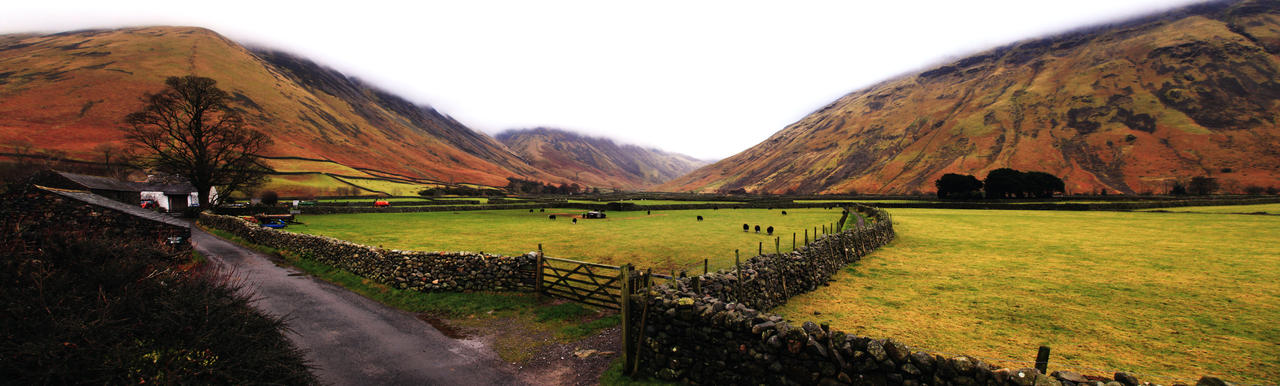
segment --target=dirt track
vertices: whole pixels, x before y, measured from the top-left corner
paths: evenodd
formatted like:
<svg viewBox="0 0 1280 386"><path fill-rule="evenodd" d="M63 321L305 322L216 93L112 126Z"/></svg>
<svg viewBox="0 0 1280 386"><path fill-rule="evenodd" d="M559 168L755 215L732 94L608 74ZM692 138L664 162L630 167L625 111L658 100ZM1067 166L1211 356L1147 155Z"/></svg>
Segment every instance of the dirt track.
<svg viewBox="0 0 1280 386"><path fill-rule="evenodd" d="M193 228L192 237L197 249L215 263L233 271L234 276L246 281L246 290L252 292L257 300L255 306L271 314L287 316L291 331L287 334L296 345L307 351L307 359L317 368L313 371L325 384L350 385L446 384L451 385L499 385L520 384L510 367L500 362L492 349L481 341L449 338L412 314L393 309L288 267L277 266L269 257Z"/></svg>

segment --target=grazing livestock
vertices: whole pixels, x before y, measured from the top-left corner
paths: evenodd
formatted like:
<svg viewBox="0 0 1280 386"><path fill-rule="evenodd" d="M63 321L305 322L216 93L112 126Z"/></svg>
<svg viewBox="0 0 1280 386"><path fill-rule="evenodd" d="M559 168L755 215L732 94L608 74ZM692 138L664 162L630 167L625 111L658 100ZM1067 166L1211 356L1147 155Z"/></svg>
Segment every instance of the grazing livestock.
<svg viewBox="0 0 1280 386"><path fill-rule="evenodd" d="M545 212L545 209L539 209L539 212Z"/></svg>
<svg viewBox="0 0 1280 386"><path fill-rule="evenodd" d="M529 209L529 212L532 213L535 211L533 209Z"/></svg>
<svg viewBox="0 0 1280 386"><path fill-rule="evenodd" d="M556 220L557 216L553 214L551 215L550 215L547 217L551 220Z"/></svg>
<svg viewBox="0 0 1280 386"><path fill-rule="evenodd" d="M782 215L787 215L787 211L784 210L782 211L781 212Z"/></svg>
<svg viewBox="0 0 1280 386"><path fill-rule="evenodd" d="M774 228L771 226L770 225L767 229L767 233L768 235L772 235L774 231Z"/></svg>
<svg viewBox="0 0 1280 386"><path fill-rule="evenodd" d="M704 220L703 216L699 215L697 217L697 221L702 221Z"/></svg>
<svg viewBox="0 0 1280 386"><path fill-rule="evenodd" d="M759 225L755 225L754 228L755 233L760 233L761 229Z"/></svg>
<svg viewBox="0 0 1280 386"><path fill-rule="evenodd" d="M748 224L744 223L742 227L744 232L748 232L750 228Z"/></svg>
<svg viewBox="0 0 1280 386"><path fill-rule="evenodd" d="M649 211L648 209L646 212L646 215L650 215L651 213L650 209Z"/></svg>
<svg viewBox="0 0 1280 386"><path fill-rule="evenodd" d="M573 224L577 224L577 218L573 218L572 221Z"/></svg>

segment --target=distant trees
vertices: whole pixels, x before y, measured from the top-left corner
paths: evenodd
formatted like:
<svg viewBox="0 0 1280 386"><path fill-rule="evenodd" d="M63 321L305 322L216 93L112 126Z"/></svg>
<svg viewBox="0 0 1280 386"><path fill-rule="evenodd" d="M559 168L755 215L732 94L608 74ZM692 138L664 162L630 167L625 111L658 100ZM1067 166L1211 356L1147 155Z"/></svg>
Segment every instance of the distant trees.
<svg viewBox="0 0 1280 386"><path fill-rule="evenodd" d="M986 198L1025 198L1029 197L1042 198L1052 197L1054 193L1065 193L1065 183L1059 178L1051 174L1037 171L1023 172L1009 168L1001 168L990 171L984 180L980 181L975 176L950 173L944 175L935 182L938 198L980 198L984 192Z"/></svg>
<svg viewBox="0 0 1280 386"><path fill-rule="evenodd" d="M971 175L965 175L950 173L944 175L935 182L938 198L980 198L983 187L983 182Z"/></svg>
<svg viewBox="0 0 1280 386"><path fill-rule="evenodd" d="M1191 194L1200 195L1208 195L1218 190L1220 186L1216 178L1203 176L1196 176L1198 177L1193 177L1187 185L1187 189Z"/></svg>
<svg viewBox="0 0 1280 386"><path fill-rule="evenodd" d="M584 188L576 183L562 183L558 185L538 181L528 180L512 177L507 177L508 183L505 187L508 192L519 194L560 194L564 195L577 194L584 192ZM593 188L592 191L598 193L598 188Z"/></svg>

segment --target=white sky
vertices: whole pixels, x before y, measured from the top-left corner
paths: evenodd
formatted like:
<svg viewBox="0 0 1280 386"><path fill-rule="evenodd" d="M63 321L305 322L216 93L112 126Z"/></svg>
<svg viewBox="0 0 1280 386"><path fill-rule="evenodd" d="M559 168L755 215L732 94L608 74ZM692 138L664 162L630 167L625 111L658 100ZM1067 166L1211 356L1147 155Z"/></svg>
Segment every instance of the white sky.
<svg viewBox="0 0 1280 386"><path fill-rule="evenodd" d="M357 0L286 2L266 1L6 1L0 5L0 33L37 32L143 25L186 25L210 28L238 42L279 49L304 56L422 104L428 104L475 129L492 134L512 128L555 127L710 159L727 157L756 144L782 128L847 93L885 79L1015 41L1133 17L1197 2L1190 0L791 1L452 1L382 2Z"/></svg>

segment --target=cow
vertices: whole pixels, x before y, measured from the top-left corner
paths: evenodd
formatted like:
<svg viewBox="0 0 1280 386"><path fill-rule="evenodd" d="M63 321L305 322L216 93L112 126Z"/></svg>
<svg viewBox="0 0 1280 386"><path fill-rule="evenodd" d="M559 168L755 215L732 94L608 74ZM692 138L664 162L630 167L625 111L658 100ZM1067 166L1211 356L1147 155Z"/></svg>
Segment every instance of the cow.
<svg viewBox="0 0 1280 386"><path fill-rule="evenodd" d="M754 228L755 233L760 233L761 229L759 225L755 225Z"/></svg>
<svg viewBox="0 0 1280 386"><path fill-rule="evenodd" d="M774 232L774 228L771 226L770 225L767 229L767 233L768 235L772 235Z"/></svg>
<svg viewBox="0 0 1280 386"><path fill-rule="evenodd" d="M553 214L551 215L550 215L547 217L551 220L556 220L557 216Z"/></svg>
<svg viewBox="0 0 1280 386"><path fill-rule="evenodd" d="M787 211L784 210L782 211L781 212L782 215L787 215Z"/></svg>
<svg viewBox="0 0 1280 386"><path fill-rule="evenodd" d="M572 221L573 224L577 224L577 218L573 218Z"/></svg>
<svg viewBox="0 0 1280 386"><path fill-rule="evenodd" d="M750 228L748 224L744 223L742 227L742 228L744 232L748 232Z"/></svg>
<svg viewBox="0 0 1280 386"><path fill-rule="evenodd" d="M702 221L704 220L703 216L699 215L697 217L697 221Z"/></svg>

